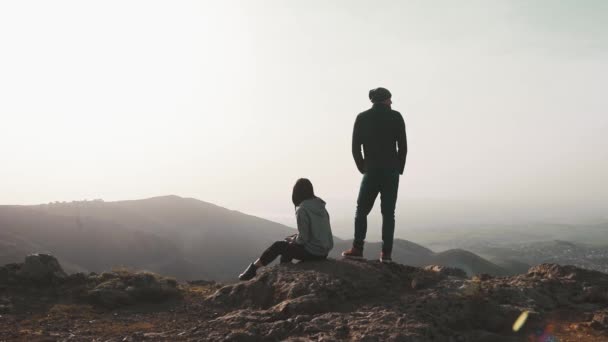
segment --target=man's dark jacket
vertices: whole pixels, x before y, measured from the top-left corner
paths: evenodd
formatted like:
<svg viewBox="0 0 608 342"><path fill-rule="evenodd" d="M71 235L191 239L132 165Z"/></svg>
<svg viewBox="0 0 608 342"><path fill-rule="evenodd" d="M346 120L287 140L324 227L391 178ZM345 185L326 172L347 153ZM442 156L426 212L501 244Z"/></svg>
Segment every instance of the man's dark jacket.
<svg viewBox="0 0 608 342"><path fill-rule="evenodd" d="M361 173L374 169L385 169L394 170L402 174L405 166L407 151L407 143L404 120L400 113L391 109L388 105L376 103L370 109L359 114L356 119L354 126L352 141L352 153L357 167ZM363 151L365 158L362 156L361 146L363 146Z"/></svg>

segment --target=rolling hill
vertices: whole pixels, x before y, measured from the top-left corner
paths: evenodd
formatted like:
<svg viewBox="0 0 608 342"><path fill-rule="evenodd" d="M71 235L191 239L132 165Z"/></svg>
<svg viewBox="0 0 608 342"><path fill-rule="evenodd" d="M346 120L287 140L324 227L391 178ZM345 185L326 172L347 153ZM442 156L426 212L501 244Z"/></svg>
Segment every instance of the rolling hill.
<svg viewBox="0 0 608 342"><path fill-rule="evenodd" d="M293 228L195 199L175 196L163 196L148 199L112 202L94 201L59 203L31 206L0 206L0 263L16 262L32 252L45 252L55 254L68 271L92 271L99 272L117 266L122 266L153 271L183 279L197 279L234 280L245 265L253 260L271 243L295 232ZM419 266L434 264L461 267L470 274L483 273L502 275L510 272L470 252L462 250L453 250L436 253L427 248L405 240L395 240L393 258L398 262ZM331 256L338 257L340 252L350 246L351 241L336 239ZM366 243L366 258L376 258L380 251L381 243Z"/></svg>

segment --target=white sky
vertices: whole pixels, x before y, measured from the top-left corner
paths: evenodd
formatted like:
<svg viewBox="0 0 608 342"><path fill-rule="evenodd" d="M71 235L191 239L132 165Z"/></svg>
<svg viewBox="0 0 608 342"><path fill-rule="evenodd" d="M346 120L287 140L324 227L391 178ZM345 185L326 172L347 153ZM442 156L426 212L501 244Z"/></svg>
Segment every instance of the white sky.
<svg viewBox="0 0 608 342"><path fill-rule="evenodd" d="M405 175L401 180L400 198L412 201L434 199L486 204L490 201L521 207L540 205L550 209L556 203L574 212L584 209L593 213L608 212L608 95L608 2L494 1L90 1L1 1L0 11L0 204L21 204L100 198L108 200L131 199L170 194L192 197L278 220L292 215L290 197L292 184L298 177L310 177L318 193L340 217L351 219L360 178L350 154L350 136L355 115L369 107L367 91L382 85L392 90L394 107L405 115L410 150ZM397 211L407 211L402 200Z"/></svg>

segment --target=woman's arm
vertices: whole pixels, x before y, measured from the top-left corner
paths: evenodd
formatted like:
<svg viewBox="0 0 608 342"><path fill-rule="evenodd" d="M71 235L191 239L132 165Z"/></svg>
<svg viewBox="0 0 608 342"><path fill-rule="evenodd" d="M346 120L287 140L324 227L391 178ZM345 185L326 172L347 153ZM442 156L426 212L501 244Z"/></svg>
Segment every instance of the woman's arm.
<svg viewBox="0 0 608 342"><path fill-rule="evenodd" d="M298 233L291 235L285 238L284 240L291 243L294 242L297 237Z"/></svg>
<svg viewBox="0 0 608 342"><path fill-rule="evenodd" d="M298 208L296 214L298 233L295 242L302 245L306 243L310 240L310 220L305 210Z"/></svg>

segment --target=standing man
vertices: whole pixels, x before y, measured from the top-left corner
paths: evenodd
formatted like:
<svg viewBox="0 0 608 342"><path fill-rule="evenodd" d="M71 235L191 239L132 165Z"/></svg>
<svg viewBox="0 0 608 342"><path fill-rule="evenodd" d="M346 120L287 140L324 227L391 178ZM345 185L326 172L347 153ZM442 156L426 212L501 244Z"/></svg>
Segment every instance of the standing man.
<svg viewBox="0 0 608 342"><path fill-rule="evenodd" d="M391 109L391 99L392 95L386 88L376 88L369 91L369 98L373 104L372 108L359 114L355 121L352 139L352 152L357 168L363 175L358 196L355 218L355 234L352 248L342 253L345 258L362 258L364 245L367 229L367 217L373 206L379 192L381 196L382 230L382 251L380 257L380 262L391 262L395 220L394 215L400 175L404 170L407 152L407 144L404 120L400 113ZM363 146L363 156L361 149Z"/></svg>

